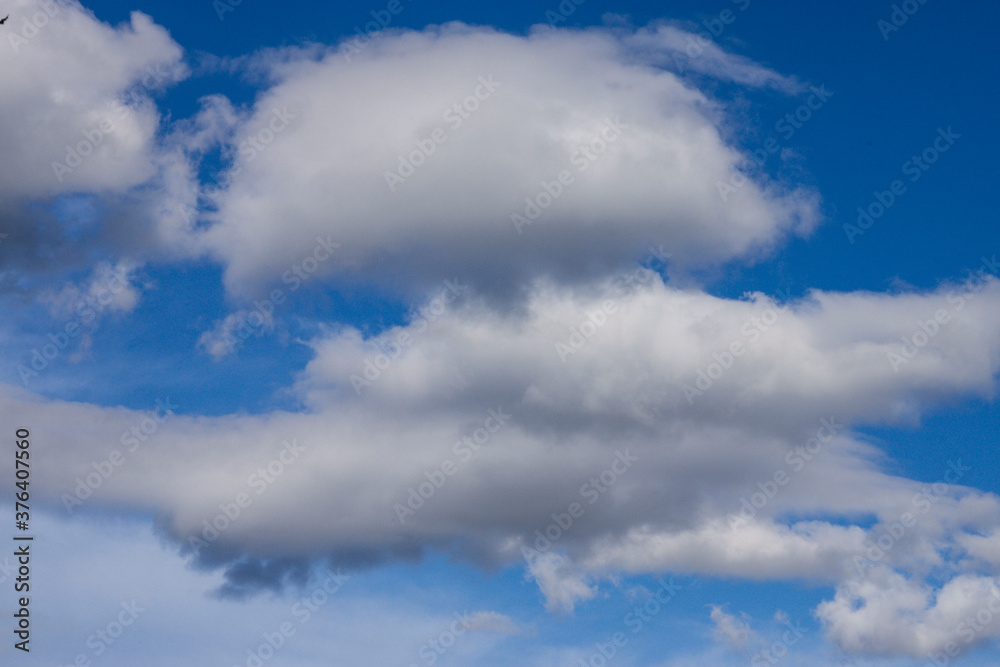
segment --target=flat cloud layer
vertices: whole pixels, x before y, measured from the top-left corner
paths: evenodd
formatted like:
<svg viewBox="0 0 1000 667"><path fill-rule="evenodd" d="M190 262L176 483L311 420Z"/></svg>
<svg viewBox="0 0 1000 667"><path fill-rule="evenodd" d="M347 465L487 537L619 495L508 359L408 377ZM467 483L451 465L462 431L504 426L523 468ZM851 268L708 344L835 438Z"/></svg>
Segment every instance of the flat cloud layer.
<svg viewBox="0 0 1000 667"><path fill-rule="evenodd" d="M35 436L48 476L38 481L38 495L78 513L80 483L99 482L87 506L157 513L164 532L207 565L227 565L233 594L294 579L316 558L350 566L441 549L485 563L525 563L553 608L570 609L614 573L680 572L761 579L800 578L838 586L838 595L819 610L844 648L866 647L873 629L855 622L856 608L843 600L885 584L886 569L912 576L911 587L934 568L967 578L995 576L996 563L948 555L1000 527L1000 498L964 487L943 461L941 489L883 473L877 449L852 434L851 425L909 421L927 404L961 394L990 395L1000 360L1000 282L991 278L930 293L896 296L815 293L786 305L760 295L733 301L666 287L651 273L636 272L649 281L613 282L585 295L549 285L536 287L526 315L500 314L474 298L367 342L351 329L332 330L311 342L317 353L295 387L309 406L308 412L212 418L166 417L161 423L137 413L47 401L9 392L4 402L6 415L39 424ZM870 550L908 511L914 519L883 553ZM891 632L939 617L933 605L919 616L897 613ZM112 447L123 454L106 481L99 478ZM937 593L952 598L972 589L953 582ZM125 432L134 425L154 434L143 442Z"/></svg>
<svg viewBox="0 0 1000 667"><path fill-rule="evenodd" d="M278 82L261 95L250 118L235 131L230 148L235 164L214 197L219 211L209 216L213 226L200 237L201 246L225 264L227 288L246 297L302 260L321 236L343 244L342 252L321 266L321 272L350 280L427 286L455 273L494 296L516 292L537 275L572 282L609 274L637 260L653 237L674 252L674 268L695 268L768 249L790 233L807 233L818 220L816 193L769 182L749 183L723 201L716 183L732 179L744 157L721 136L722 109L678 76L657 66L683 33L673 28L616 36L608 31L538 30L525 37L455 23L421 32L394 32L381 35L354 57L335 51L319 57L271 55L270 72ZM715 77L797 89L797 83L716 49L703 57Z"/></svg>

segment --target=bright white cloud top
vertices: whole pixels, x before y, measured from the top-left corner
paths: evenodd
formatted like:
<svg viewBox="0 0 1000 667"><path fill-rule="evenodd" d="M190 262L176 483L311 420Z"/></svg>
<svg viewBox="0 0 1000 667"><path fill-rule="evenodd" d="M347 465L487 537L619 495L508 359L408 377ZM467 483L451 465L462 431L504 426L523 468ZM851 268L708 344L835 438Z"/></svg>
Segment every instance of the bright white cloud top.
<svg viewBox="0 0 1000 667"><path fill-rule="evenodd" d="M804 189L751 181L723 201L716 183L730 181L746 158L726 143L719 126L723 110L674 74L655 66L677 31L647 31L619 38L604 30L581 31L539 30L523 37L453 23L437 29L382 35L349 62L340 52L270 55L261 59L277 82L256 103L252 114L232 134L234 161L229 187L215 195L219 211L199 242L227 266L227 287L248 296L301 260L318 238L332 234L344 251L322 266L323 273L357 281L433 284L443 275L459 274L482 290L503 294L540 275L576 282L629 266L654 238L675 252L676 268L695 268L768 249L789 233L807 233L818 220L816 194ZM717 53L712 73L725 79L785 80L772 72Z"/></svg>

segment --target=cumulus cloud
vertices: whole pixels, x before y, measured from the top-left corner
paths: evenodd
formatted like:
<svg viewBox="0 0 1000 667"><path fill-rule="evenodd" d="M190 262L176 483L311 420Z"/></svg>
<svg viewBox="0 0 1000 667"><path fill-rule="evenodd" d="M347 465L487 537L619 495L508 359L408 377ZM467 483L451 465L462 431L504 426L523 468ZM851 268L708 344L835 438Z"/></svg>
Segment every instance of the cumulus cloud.
<svg viewBox="0 0 1000 667"><path fill-rule="evenodd" d="M818 293L783 305L759 294L735 301L667 287L660 280L578 293L539 285L525 314L493 310L473 298L432 321L421 319L425 332L388 329L377 349L350 328L331 329L311 342L317 353L295 387L309 407L307 412L209 418L172 417L86 502L124 512L155 509L163 532L206 566L227 566L236 591L284 584L318 559L352 567L442 549L487 564L523 562L553 610L566 610L593 596L600 581L619 573L679 572L764 579L798 578L842 586L874 576L873 564L920 579L936 568L950 568L954 575L983 576L974 559L956 559L948 554L1000 525L1000 501L953 481L920 500L924 485L881 471L877 448L851 434L854 423L905 422L927 405L957 394L989 394L1000 359L1000 282L988 279L975 289L949 284L936 291L895 296ZM7 390L3 408L40 423L51 473L38 482L38 496L77 512L76 489L113 448L122 448L133 413L49 401ZM946 307L950 318L896 370L889 359L917 329ZM357 390L350 377L364 374L364 359L400 340L401 332L410 337L380 375ZM727 367L691 404L683 388L714 362ZM870 550L907 510L917 519L881 555ZM750 393L752 409L730 411L731 399ZM250 500L235 519L225 519L242 493ZM729 360L721 356L738 340L746 349ZM832 629L843 626L834 606L828 609ZM538 551L526 562L522 546Z"/></svg>
<svg viewBox="0 0 1000 667"><path fill-rule="evenodd" d="M443 296L376 337L334 321L305 343L315 354L288 390L304 410L156 420L131 410L52 400L0 386L0 417L37 424L35 451L47 473L34 481L37 501L70 515L95 510L156 517L158 530L199 566L225 570L224 596L304 582L317 562L356 568L440 550L486 566L523 564L551 611L570 611L620 574L674 573L759 579L795 578L835 586L835 595L816 610L831 637L848 652L925 656L956 642L962 650L999 635L985 623L969 640L966 624L995 601L1000 498L962 485L961 464L942 463L943 484L930 487L886 472L882 451L855 429L870 424L917 424L924 408L958 396L993 397L1000 360L1000 281L985 275L927 292L886 295L813 291L793 302L754 293L735 300L672 284L637 263L653 244L671 279L734 259L751 259L818 224L818 196L808 189L758 176L724 200L715 186L737 173L746 156L727 141L725 109L672 70L692 36L677 24L636 29L536 30L523 37L457 23L418 31L384 31L349 62L332 48L284 49L225 65L261 72L268 86L248 110L209 95L194 116L162 128L155 92L186 75L179 45L142 13L118 28L104 25L76 3L65 2L34 32L16 24L10 51L0 50L0 150L0 204L6 286L35 261L42 271L88 261L92 277L43 295L60 317L105 293L102 285L118 275L122 286L103 307L127 314L142 296L133 276L149 254L217 259L231 296L254 296L318 246L327 249L316 276L424 294L454 276L473 287L461 300ZM731 83L797 95L805 85L709 44L687 68ZM280 323L238 308L198 340L210 356L223 357L246 325L264 331ZM751 637L745 622L713 607L718 638L739 648ZM501 613L481 612L466 618L476 628L504 635L520 629ZM205 161L220 146L225 166L217 182L200 183Z"/></svg>
<svg viewBox="0 0 1000 667"><path fill-rule="evenodd" d="M158 114L150 98L157 91L186 76L181 49L164 30L143 13L133 13L129 23L118 28L106 26L76 2L51 3L56 9L49 21L32 33L26 29L31 13L25 12L8 26L6 39L16 46L1 50L0 87L5 123L2 135L5 155L0 192L4 197L47 196L76 191L123 190L147 180L154 172L152 164L152 141L158 125ZM37 9L35 2L21 1L18 5ZM53 163L62 164L66 172L54 169ZM24 34L33 35L21 44L19 37ZM82 160L66 160L75 152ZM79 147L88 141L93 148Z"/></svg>
<svg viewBox="0 0 1000 667"><path fill-rule="evenodd" d="M713 630L713 636L718 641L724 643L736 651L744 651L753 640L757 637L746 621L738 619L734 615L727 613L721 606L713 605L711 609L710 617L715 626Z"/></svg>
<svg viewBox="0 0 1000 667"><path fill-rule="evenodd" d="M138 193L137 188L159 177L162 156L157 141L160 116L153 99L158 92L187 76L181 48L145 14L134 12L127 23L113 28L97 20L91 12L72 0L43 3L18 0L4 31L4 48L0 48L0 112L5 120L0 130L0 151L4 156L0 170L0 228L8 235L0 249L4 264L3 283L13 284L20 275L73 268L95 261L94 254L121 252L149 234L155 225L131 214L147 207L143 200L159 198L159 193Z"/></svg>
<svg viewBox="0 0 1000 667"><path fill-rule="evenodd" d="M457 274L484 293L510 297L539 275L570 283L610 274L636 261L653 238L673 252L672 270L686 270L765 251L793 233L808 233L820 219L815 192L762 179L749 183L724 202L715 185L734 176L745 157L722 136L722 107L659 64L663 53L682 33L669 27L618 36L607 30L538 30L522 37L456 23L421 31L386 31L349 62L339 53L269 54L273 85L262 93L250 115L225 145L234 163L211 198L217 210L206 216L211 227L196 236L198 246L226 265L226 286L234 293L247 297L278 276L321 235L332 234L345 251L321 270L342 280L425 287ZM786 78L727 55L716 48L704 57L715 76L761 87Z"/></svg>
<svg viewBox="0 0 1000 667"><path fill-rule="evenodd" d="M830 637L847 651L885 656L907 655L917 659L948 659L971 648L1000 637L1000 587L996 578L965 574L954 577L937 589L919 580L911 579L885 568L879 568L866 578L847 582L838 588L835 598L820 605L816 612L827 627Z"/></svg>

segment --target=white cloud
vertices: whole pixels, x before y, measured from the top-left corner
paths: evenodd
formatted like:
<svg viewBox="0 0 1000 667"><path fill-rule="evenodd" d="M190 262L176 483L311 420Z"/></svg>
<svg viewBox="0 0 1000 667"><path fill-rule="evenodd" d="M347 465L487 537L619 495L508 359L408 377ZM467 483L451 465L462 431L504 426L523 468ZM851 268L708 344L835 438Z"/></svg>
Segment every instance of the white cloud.
<svg viewBox="0 0 1000 667"><path fill-rule="evenodd" d="M5 159L0 167L0 197L6 199L22 197L44 197L72 191L122 191L147 180L155 174L153 141L160 118L150 96L187 75L180 47L145 14L133 12L129 23L115 29L101 22L76 2L51 3L55 10L45 24L33 33L25 27L31 16L45 15L34 2L20 0L17 7L35 11L13 12L3 40L11 42L0 50L0 111L6 120L0 134ZM68 171L55 170L52 163L61 163ZM75 152L81 159L72 158L66 165L67 155ZM23 34L34 35L24 41Z"/></svg>
<svg viewBox="0 0 1000 667"><path fill-rule="evenodd" d="M185 545L245 492L253 503L200 550L204 564L226 564L234 581L284 580L280 562L298 567L321 554L353 564L443 548L492 564L523 562L520 546L529 544L575 501L584 511L529 568L551 609L570 609L614 574L675 572L760 579L798 578L837 585L841 591L824 613L837 640L850 650L868 645L846 631L855 612L843 596L887 566L917 581L942 568L956 576L982 577L982 566L959 551L1000 527L1000 500L951 481L923 508L916 500L924 485L881 471L877 449L852 435L851 424L908 420L925 406L958 394L989 395L1000 358L1000 283L992 279L956 311L958 287L892 297L816 292L782 312L765 296L731 301L655 283L618 292L610 285L596 292L538 287L524 313L496 313L474 298L422 326L378 380L358 395L349 381L373 352L353 329L333 329L311 342L317 353L296 386L309 405L307 413L171 418L93 493L87 507L159 514L164 534ZM107 458L137 414L39 399L7 388L2 406L8 418L35 423L49 472L37 482L36 497L58 505ZM901 338L950 305L952 318L897 373L886 360ZM737 339L745 349L691 406L682 389ZM574 353L561 360L556 347L611 298L617 306ZM729 521L780 469L789 477L745 525ZM869 547L908 511L918 518L883 555L872 555ZM806 461L800 452L819 431L822 418L843 425ZM423 484L436 487L404 522L395 509ZM946 589L962 610L980 601L967 587ZM491 409L506 417L485 442L478 435ZM626 451L640 463L611 475L617 451ZM750 391L750 410L731 411L732 401ZM457 445L465 437L483 442L477 451ZM382 344L398 339L401 329L383 332ZM302 446L293 458L282 452L290 441ZM929 615L926 622L940 625L951 615ZM857 568L855 558L872 559L874 567ZM256 561L273 565L240 574ZM755 318L769 327L742 329ZM856 523L875 515L875 527ZM441 473L449 460L455 474Z"/></svg>
<svg viewBox="0 0 1000 667"><path fill-rule="evenodd" d="M721 606L713 605L711 609L710 617L714 624L713 635L716 640L725 644L737 651L744 651L757 637L746 621L739 619L723 610Z"/></svg>
<svg viewBox="0 0 1000 667"><path fill-rule="evenodd" d="M847 582L840 586L834 599L821 604L817 610L818 617L826 624L829 636L846 651L876 655L907 655L917 659L930 659L932 654L941 654L946 659L1000 636L1000 588L995 578L970 575L959 575L947 581L938 589L885 568L878 568L866 579Z"/></svg>
<svg viewBox="0 0 1000 667"><path fill-rule="evenodd" d="M66 284L59 292L51 292L42 295L41 299L49 304L53 317L65 319L79 317L81 312L89 308L99 315L105 311L127 313L133 310L138 304L141 297L141 290L137 287L135 272L141 267L133 260L123 259L113 265L109 262L102 262L97 265L85 285Z"/></svg>
<svg viewBox="0 0 1000 667"><path fill-rule="evenodd" d="M235 352L241 344L252 336L258 337L274 329L274 319L272 313L256 309L252 310L241 309L216 322L213 328L203 333L199 338L198 345L214 358L219 359Z"/></svg>
<svg viewBox="0 0 1000 667"><path fill-rule="evenodd" d="M658 64L683 72L693 71L752 87L770 87L789 94L801 93L807 88L794 78L783 76L746 58L728 53L714 42L707 40L703 34L698 34L697 25L686 31L683 26L666 23L659 23L639 30L626 38L629 44Z"/></svg>
<svg viewBox="0 0 1000 667"><path fill-rule="evenodd" d="M975 558L992 567L995 574L1000 574L1000 530L994 529L985 535L973 534L961 536L960 542L963 548L971 557Z"/></svg>
<svg viewBox="0 0 1000 667"><path fill-rule="evenodd" d="M323 49L269 51L251 60L275 82L248 111L219 96L206 97L198 114L163 133L151 93L186 74L180 48L144 14L115 29L68 2L28 39L0 55L0 151L0 202L8 235L0 251L27 266L32 257L85 260L104 246L218 259L231 292L244 297L279 277L321 239L344 247L317 270L346 282L406 285L416 294L456 274L478 290L439 317L417 317L368 341L353 328L333 324L307 343L316 353L290 390L308 406L304 412L174 417L133 449L126 432L145 416L133 411L50 400L7 386L0 388L0 417L32 425L47 475L34 480L38 501L57 508L86 490L88 509L156 517L163 536L189 550L197 535L200 565L225 567L229 586L278 586L323 558L354 567L439 549L491 565L521 562L521 548L576 503L582 511L548 551L526 564L551 610L571 610L617 574L675 572L759 579L798 578L835 585L837 595L816 610L834 640L847 651L922 656L958 641L961 650L998 635L991 625L967 641L961 624L996 599L996 536L1000 527L1000 499L951 482L878 557L870 545L916 508L921 484L885 472L878 448L850 430L864 423L916 424L924 407L958 396L993 397L1000 363L1000 282L894 295L815 292L789 306L757 293L737 301L663 285L652 272L631 271L632 286L618 282L652 242L671 251L671 275L765 252L792 234L807 234L820 218L815 192L761 180L722 200L715 182L731 178L745 157L724 138L724 113L718 104L663 67L689 35L666 23L634 31L539 30L524 37L457 24L419 31L385 31L351 62ZM802 84L711 45L691 68L739 84L799 93ZM47 294L55 313L65 314L116 272L131 276L145 256L97 265L93 279ZM219 144L234 164L220 188L202 192L198 161ZM199 340L208 353L220 357L247 310L237 310ZM440 127L443 137L412 174L385 175ZM718 607L711 612L721 638L737 645L750 629ZM519 626L498 612L479 612L468 619L487 633L515 633ZM516 229L510 217L545 192L553 202L536 221ZM106 307L128 313L141 296L130 278ZM602 154L574 164L574 153L604 132ZM745 522L731 522L757 493L765 499ZM490 410L507 417L486 435ZM75 149L81 163L52 168ZM641 464L615 468L623 451ZM574 181L551 185L565 168ZM219 208L197 212L206 197Z"/></svg>
<svg viewBox="0 0 1000 667"><path fill-rule="evenodd" d="M674 254L672 267L679 271L766 251L792 233L808 233L819 219L816 193L771 182L750 183L723 202L716 183L730 179L745 158L721 136L721 107L656 63L660 56L648 50L679 34L673 27L616 37L609 31L538 30L525 38L457 23L418 32L385 32L349 63L338 53L290 58L276 52L268 56L276 84L261 95L251 116L236 129L227 147L235 160L229 185L213 193L218 209L210 229L196 236L200 247L225 263L227 288L248 297L281 274L320 235L332 234L345 251L321 270L346 280L424 286L458 275L488 293L512 296L539 274L564 282L587 281L627 266L643 253L650 238L659 240ZM786 79L715 50L705 57L715 75L757 85ZM511 215L526 216L526 199L538 199L546 209L535 221L517 229ZM388 185L386 174L399 171L412 152L419 167ZM562 171L568 173L566 185L557 183Z"/></svg>
<svg viewBox="0 0 1000 667"><path fill-rule="evenodd" d="M610 539L595 545L587 562L595 569L638 572L678 571L725 576L770 579L797 577L824 579L836 579L852 567L851 556L864 550L865 531L855 526L841 527L822 522L798 522L789 527L768 522L755 522L735 529L722 520L714 520L693 529L654 531L635 528L623 537Z"/></svg>
<svg viewBox="0 0 1000 667"><path fill-rule="evenodd" d="M595 594L595 590L586 580L586 574L559 553L541 553L527 561L527 566L530 577L536 581L546 601L546 608L550 611L571 612L579 601L591 599Z"/></svg>
<svg viewBox="0 0 1000 667"><path fill-rule="evenodd" d="M161 190L141 188L158 180L166 160L158 139L161 118L153 99L157 93L188 76L180 47L146 15L135 11L127 23L113 27L98 21L91 12L72 0L40 3L18 0L8 7L11 17L4 27L0 55L0 115L5 119L0 130L0 225L8 236L0 249L4 262L0 286L35 287L32 280L18 282L25 274L42 276L65 270L78 270L112 253L138 256L159 252L152 240L156 228L154 212L163 196Z"/></svg>

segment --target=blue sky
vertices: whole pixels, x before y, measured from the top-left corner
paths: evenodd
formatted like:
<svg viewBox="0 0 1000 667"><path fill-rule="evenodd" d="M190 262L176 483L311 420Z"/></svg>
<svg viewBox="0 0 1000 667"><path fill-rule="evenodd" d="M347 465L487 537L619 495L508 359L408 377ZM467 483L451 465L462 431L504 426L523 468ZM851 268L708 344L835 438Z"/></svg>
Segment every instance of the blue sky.
<svg viewBox="0 0 1000 667"><path fill-rule="evenodd" d="M31 655L3 645L13 664L432 665L991 665L1000 657L1000 495L996 385L1000 364L1000 241L990 200L997 171L995 7L953 7L940 3L641 2L479 5L422 2L282 7L261 3L16 2L0 37L0 273L1 421L32 432L33 628ZM4 610L16 604L8 564L0 559ZM387 25L354 42L379 15ZM324 597L306 616L301 600Z"/></svg>

